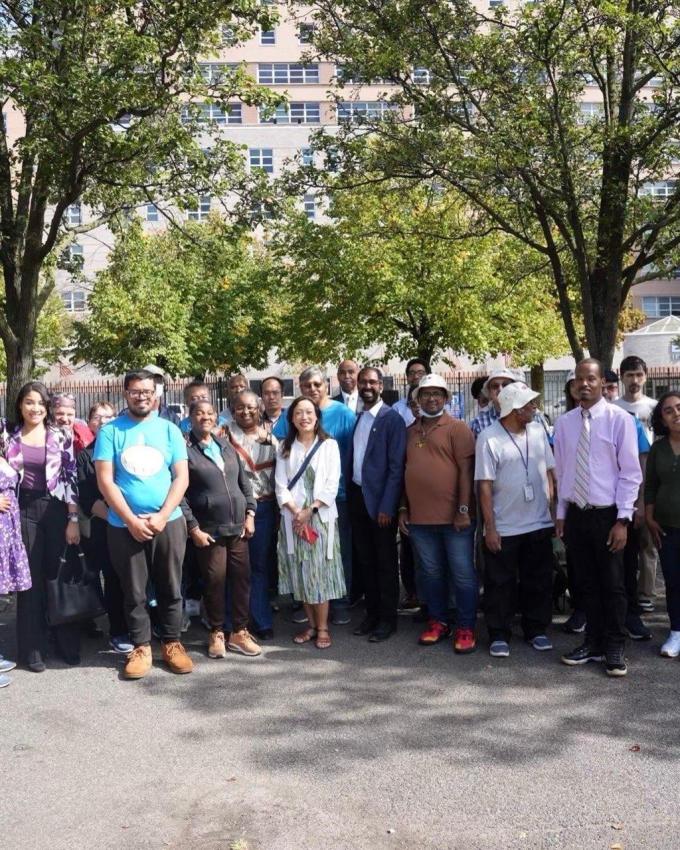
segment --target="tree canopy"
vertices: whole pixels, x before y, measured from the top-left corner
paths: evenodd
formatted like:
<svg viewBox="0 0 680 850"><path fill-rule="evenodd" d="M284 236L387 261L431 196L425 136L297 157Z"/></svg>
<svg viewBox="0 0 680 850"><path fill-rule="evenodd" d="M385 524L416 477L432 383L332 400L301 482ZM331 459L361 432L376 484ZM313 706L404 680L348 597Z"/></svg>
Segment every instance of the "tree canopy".
<svg viewBox="0 0 680 850"><path fill-rule="evenodd" d="M636 282L664 275L680 261L680 182L675 178L680 152L680 18L676 4L665 0L578 0L569 4L558 0L483 8L469 0L316 0L314 50L350 69L341 78L397 85L396 95L385 89L382 96L395 110L354 106L357 96L346 83L336 92L344 125L338 136L320 136L316 145L332 153L347 186L355 187L377 180L437 181L456 189L490 225L522 242L547 263L571 350L577 359L583 355L578 316L582 317L586 344L591 354L610 364L614 351L619 313ZM314 179L320 187L327 181L320 171Z"/></svg>
<svg viewBox="0 0 680 850"><path fill-rule="evenodd" d="M37 322L54 286L53 279L41 274L45 261L82 230L124 214L137 204L157 202L170 219L174 211L195 206L198 194L211 193L222 198L233 192L246 200L250 189L240 149L220 138L218 122L208 117L224 115L236 95L247 103L272 103L274 95L255 85L242 68L230 69L226 65L207 71L200 61L215 56L225 33L234 42L272 24L272 10L254 0L177 0L171 3L83 0L24 0L0 3L0 98L3 116L0 132L0 261L4 282L0 332L8 363L8 396L12 396L33 371ZM78 225L66 214L71 206L82 202L93 211L92 218Z"/></svg>

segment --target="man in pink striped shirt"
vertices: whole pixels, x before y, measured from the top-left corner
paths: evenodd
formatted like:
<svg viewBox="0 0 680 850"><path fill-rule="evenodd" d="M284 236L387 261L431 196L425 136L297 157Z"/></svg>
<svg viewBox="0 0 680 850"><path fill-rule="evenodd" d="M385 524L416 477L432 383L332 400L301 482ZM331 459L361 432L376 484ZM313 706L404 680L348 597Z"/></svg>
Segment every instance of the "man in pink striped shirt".
<svg viewBox="0 0 680 850"><path fill-rule="evenodd" d="M622 676L627 674L624 651L627 604L624 581L623 551L642 476L638 456L637 438L634 420L619 407L607 403L603 396L603 369L599 361L589 358L577 364L575 382L580 405L561 417L556 424L554 442L558 495L556 533L564 539L576 566L579 582L583 590L587 621L586 639L582 645L561 658L566 665L576 665L605 660L607 675Z"/></svg>

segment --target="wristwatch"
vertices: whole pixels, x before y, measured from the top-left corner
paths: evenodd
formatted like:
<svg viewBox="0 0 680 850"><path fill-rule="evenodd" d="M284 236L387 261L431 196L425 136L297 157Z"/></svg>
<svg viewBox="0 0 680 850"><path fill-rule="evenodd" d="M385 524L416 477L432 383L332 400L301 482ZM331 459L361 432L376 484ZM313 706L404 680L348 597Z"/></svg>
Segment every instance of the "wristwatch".
<svg viewBox="0 0 680 850"><path fill-rule="evenodd" d="M618 518L617 518L616 522L624 527L627 527L630 523L630 519L622 517Z"/></svg>
<svg viewBox="0 0 680 850"><path fill-rule="evenodd" d="M78 514L74 513L69 513L68 517L68 521L76 523L79 522L79 518Z"/></svg>
<svg viewBox="0 0 680 850"><path fill-rule="evenodd" d="M458 508L458 512L461 514L466 515L469 513L469 506L465 504L461 504Z"/></svg>
<svg viewBox="0 0 680 850"><path fill-rule="evenodd" d="M254 510L250 509L246 510L246 516L248 516L255 517L256 513Z"/></svg>

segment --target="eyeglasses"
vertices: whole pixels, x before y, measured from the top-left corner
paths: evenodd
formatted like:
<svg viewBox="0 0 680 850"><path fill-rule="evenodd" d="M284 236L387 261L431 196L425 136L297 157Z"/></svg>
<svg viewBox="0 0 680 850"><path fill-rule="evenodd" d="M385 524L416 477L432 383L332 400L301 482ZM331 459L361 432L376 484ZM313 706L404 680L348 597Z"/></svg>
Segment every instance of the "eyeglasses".
<svg viewBox="0 0 680 850"><path fill-rule="evenodd" d="M135 398L149 398L155 396L155 390L127 390L126 392L130 397Z"/></svg>
<svg viewBox="0 0 680 850"><path fill-rule="evenodd" d="M441 399L445 398L445 394L441 391L429 391L423 390L418 394L420 399Z"/></svg>

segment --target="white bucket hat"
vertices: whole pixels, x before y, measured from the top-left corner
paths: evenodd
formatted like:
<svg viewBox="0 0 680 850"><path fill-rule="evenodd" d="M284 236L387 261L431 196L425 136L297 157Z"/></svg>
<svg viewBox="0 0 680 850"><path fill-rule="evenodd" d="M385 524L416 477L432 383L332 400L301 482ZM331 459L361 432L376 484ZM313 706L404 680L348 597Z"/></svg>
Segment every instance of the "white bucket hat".
<svg viewBox="0 0 680 850"><path fill-rule="evenodd" d="M439 375L433 374L428 374L421 379L416 390L413 394L417 402L421 389L434 388L444 390L448 402L450 395L445 379Z"/></svg>
<svg viewBox="0 0 680 850"><path fill-rule="evenodd" d="M490 381L499 378L505 378L514 381L522 380L522 377L512 370L508 368L501 368L492 371L488 376L482 388L482 390L488 399L488 385Z"/></svg>
<svg viewBox="0 0 680 850"><path fill-rule="evenodd" d="M500 414L501 418L508 416L512 411L520 409L538 397L539 393L532 390L526 383L517 381L508 385L501 390L498 396L498 400L500 405Z"/></svg>

